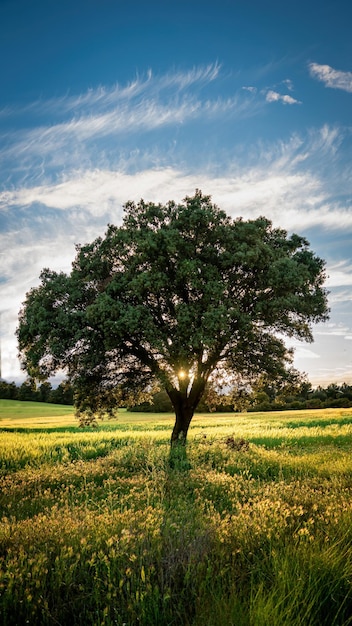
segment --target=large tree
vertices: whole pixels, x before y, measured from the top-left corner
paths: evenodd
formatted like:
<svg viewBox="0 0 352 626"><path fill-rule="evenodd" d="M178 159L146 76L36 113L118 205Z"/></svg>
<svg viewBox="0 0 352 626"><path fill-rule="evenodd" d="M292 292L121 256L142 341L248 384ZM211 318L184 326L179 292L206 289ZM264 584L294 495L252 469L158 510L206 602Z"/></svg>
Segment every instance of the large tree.
<svg viewBox="0 0 352 626"><path fill-rule="evenodd" d="M63 367L76 390L76 409L81 418L90 417L131 401L139 402L144 395L155 391L157 387L165 389L173 405L176 417L171 442L185 441L194 412L210 381L230 381L233 374L241 381L265 374L271 377L283 375L292 357L282 338L286 336L312 341L311 324L328 318L327 295L324 289L324 262L312 252L306 239L272 226L271 222L263 217L253 220L232 219L211 202L211 198L197 191L193 197L188 197L180 204L170 201L165 205L143 202L126 204L122 226L109 225L105 236L79 247L69 275L44 269L41 274L41 284L29 292L19 316L18 340L23 366L32 377L44 379Z"/></svg>

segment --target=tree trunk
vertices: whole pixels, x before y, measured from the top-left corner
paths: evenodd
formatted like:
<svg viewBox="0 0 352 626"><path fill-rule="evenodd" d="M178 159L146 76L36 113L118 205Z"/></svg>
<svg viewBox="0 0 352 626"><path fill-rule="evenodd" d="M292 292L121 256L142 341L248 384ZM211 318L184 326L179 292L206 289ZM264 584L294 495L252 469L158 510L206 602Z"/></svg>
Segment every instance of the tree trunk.
<svg viewBox="0 0 352 626"><path fill-rule="evenodd" d="M175 423L171 437L171 448L178 444L186 445L187 436L188 430L196 408L204 392L206 381L205 379L197 380L194 381L189 392L188 389L189 378L180 381L180 389L170 388L166 390L173 405L175 412Z"/></svg>
<svg viewBox="0 0 352 626"><path fill-rule="evenodd" d="M174 426L171 437L171 447L180 444L185 445L187 437L188 429L194 413L194 408L186 405L181 401L175 409L175 413L176 417Z"/></svg>

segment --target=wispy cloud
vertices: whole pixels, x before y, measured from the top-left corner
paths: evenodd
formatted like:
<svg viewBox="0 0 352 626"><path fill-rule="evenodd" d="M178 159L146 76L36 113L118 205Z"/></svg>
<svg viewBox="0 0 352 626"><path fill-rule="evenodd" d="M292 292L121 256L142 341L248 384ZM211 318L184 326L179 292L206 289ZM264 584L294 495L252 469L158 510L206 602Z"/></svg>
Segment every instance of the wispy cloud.
<svg viewBox="0 0 352 626"><path fill-rule="evenodd" d="M88 142L97 138L101 139L108 136L134 134L151 131L171 125L183 124L198 117L209 118L218 116L235 109L237 103L236 99L202 101L187 95L182 99L171 99L167 104L148 99L123 105L101 114L98 110L93 114L85 115L54 125L43 126L13 135L13 142L10 147L2 151L2 157L8 158L16 154L23 157L28 154L43 155L49 154L63 148L68 144L80 144Z"/></svg>
<svg viewBox="0 0 352 626"><path fill-rule="evenodd" d="M327 287L339 287L352 286L352 265L351 260L343 260L331 265L329 268L329 275L327 281Z"/></svg>
<svg viewBox="0 0 352 626"><path fill-rule="evenodd" d="M15 131L8 130L1 136L0 164L5 168L9 168L8 177L26 176L29 171L32 177L45 173L51 175L55 168L68 170L99 165L106 160L109 151L115 155L123 142L141 142L144 136L146 142L149 134L154 132L154 139L161 136L162 132L181 129L192 123L212 123L218 120L222 125L227 120L240 120L253 114L264 105L250 93L239 89L226 97L216 96L206 90L207 86L219 77L220 67L217 63L205 67L195 68L187 72L172 72L159 76L150 73L124 86L115 86L111 88L100 87L77 96L68 95L47 101L37 101L26 108L27 126ZM12 111L15 116L20 111Z"/></svg>
<svg viewBox="0 0 352 626"><path fill-rule="evenodd" d="M342 287L342 288L338 289L334 289L330 294L330 301L332 305L337 304L337 305L341 303L348 303L352 302L352 289L350 289Z"/></svg>
<svg viewBox="0 0 352 626"><path fill-rule="evenodd" d="M278 92L271 90L269 90L266 94L266 101L270 103L273 102L281 102L286 105L301 104L301 101L298 100L289 95L285 94L286 95L279 94Z"/></svg>
<svg viewBox="0 0 352 626"><path fill-rule="evenodd" d="M341 337L345 338L350 335L352 328L340 323L339 324L331 322L327 322L324 326L319 326L316 332L319 335L333 336L337 337Z"/></svg>
<svg viewBox="0 0 352 626"><path fill-rule="evenodd" d="M85 167L65 172L53 182L43 178L39 184L31 184L27 181L15 188L0 192L0 208L4 211L17 207L41 205L49 210L73 211L78 209L96 217L106 216L107 220L119 218L123 204L129 199L138 200L142 197L148 200L167 201L171 196L179 200L199 186L206 192L211 192L215 200L231 213L235 212L246 217L265 215L289 230L299 230L317 227L335 230L352 229L352 211L342 203L330 199L324 172L317 172L313 165L322 154L326 155L331 163L341 138L336 129L324 128L303 137L295 135L287 142L277 142L248 152L245 162L234 153L227 164L223 164L221 176L214 169L188 164L186 169L162 162L157 168L152 166L153 158L148 160L144 155L136 154L133 170L125 167ZM347 177L345 193L351 193L351 186Z"/></svg>
<svg viewBox="0 0 352 626"><path fill-rule="evenodd" d="M352 72L349 72L337 70L328 65L322 65L315 63L309 63L309 70L312 77L324 83L326 87L343 90L347 92L352 93Z"/></svg>
<svg viewBox="0 0 352 626"><path fill-rule="evenodd" d="M255 94L257 93L257 88L254 86L244 86L243 85L242 90L247 91L250 93Z"/></svg>
<svg viewBox="0 0 352 626"><path fill-rule="evenodd" d="M125 85L116 84L109 87L102 85L93 89L89 89L83 94L73 94L69 92L64 95L53 98L36 100L22 107L18 106L11 107L7 106L0 113L5 117L22 114L24 112L31 113L35 116L41 116L46 113L61 115L66 113L87 114L93 109L107 110L122 103L128 102L146 94L154 95L177 90L179 92L190 88L200 89L218 78L221 70L221 65L217 63L212 63L207 65L195 67L186 71L172 71L159 75L154 73L150 70L142 75L138 75Z"/></svg>
<svg viewBox="0 0 352 626"><path fill-rule="evenodd" d="M290 90L288 91L293 91L293 83L291 79L285 79L281 82Z"/></svg>

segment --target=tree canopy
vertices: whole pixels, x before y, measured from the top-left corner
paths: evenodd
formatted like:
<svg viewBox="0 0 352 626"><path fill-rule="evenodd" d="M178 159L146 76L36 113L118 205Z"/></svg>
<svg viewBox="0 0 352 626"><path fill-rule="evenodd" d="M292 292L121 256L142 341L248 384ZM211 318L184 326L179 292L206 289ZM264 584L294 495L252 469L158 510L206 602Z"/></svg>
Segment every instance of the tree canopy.
<svg viewBox="0 0 352 626"><path fill-rule="evenodd" d="M312 323L328 319L327 294L324 288L325 263L310 250L307 239L273 226L264 216L254 220L232 219L199 190L179 204L171 201L165 205L142 201L126 203L122 226L109 225L105 235L86 245L79 245L70 275L43 269L40 284L28 293L19 315L18 340L23 367L34 377L43 380L63 367L74 386L77 412L83 419L115 408L125 403L139 402L158 388L165 389L175 410L176 418L171 441L185 440L193 414L210 380L251 380L263 374L273 378L285 374L293 356L284 343L284 335L312 342Z"/></svg>

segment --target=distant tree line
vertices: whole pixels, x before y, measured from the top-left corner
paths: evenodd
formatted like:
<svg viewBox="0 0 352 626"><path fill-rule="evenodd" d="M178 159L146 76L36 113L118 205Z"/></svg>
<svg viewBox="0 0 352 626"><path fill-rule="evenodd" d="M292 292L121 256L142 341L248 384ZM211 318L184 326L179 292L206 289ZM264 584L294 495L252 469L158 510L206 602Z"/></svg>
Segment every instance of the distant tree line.
<svg viewBox="0 0 352 626"><path fill-rule="evenodd" d="M274 385L264 384L261 389L255 392L253 404L247 408L250 411L264 411L302 409L337 408L347 408L352 407L352 386L345 383L340 385L332 383L325 387L321 386L313 388L309 382L302 382L297 389L277 390Z"/></svg>
<svg viewBox="0 0 352 626"><path fill-rule="evenodd" d="M220 412L263 411L330 408L347 408L352 407L352 385L332 383L325 387L321 386L313 388L310 382L303 376L299 376L294 382L282 386L267 380L263 377L254 388L235 388L226 393L218 392L212 387L197 408L197 412ZM74 395L74 389L68 381L61 382L55 389L49 382L44 382L37 386L32 379L28 379L18 386L13 382L0 381L0 398L24 401L33 401L69 405L73 405ZM153 395L152 401L128 407L130 411L139 412L173 412L172 404L166 392L162 390Z"/></svg>
<svg viewBox="0 0 352 626"><path fill-rule="evenodd" d="M228 393L217 393L214 389L199 405L197 411L202 412L209 412L213 411L220 412L236 412L247 411L252 412L309 409L340 408L347 408L352 407L352 386L345 383L340 385L332 383L325 387L321 386L313 388L310 382L301 377L299 384L280 387L265 380L261 380L254 389L240 388L232 390ZM160 391L154 395L152 403L146 402L137 406L130 407L129 410L139 412L173 412L171 403L165 391Z"/></svg>
<svg viewBox="0 0 352 626"><path fill-rule="evenodd" d="M37 386L33 380L28 379L18 386L13 382L9 383L2 380L0 382L0 398L13 400L42 402L67 405L73 405L73 389L69 382L65 381L61 383L55 388L53 388L50 382L44 382Z"/></svg>

